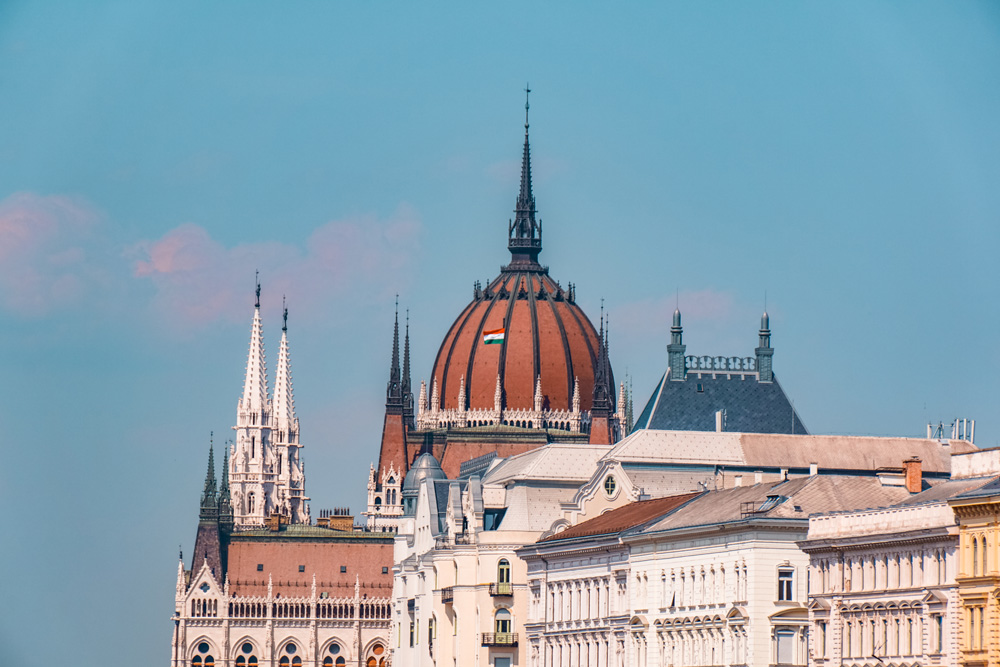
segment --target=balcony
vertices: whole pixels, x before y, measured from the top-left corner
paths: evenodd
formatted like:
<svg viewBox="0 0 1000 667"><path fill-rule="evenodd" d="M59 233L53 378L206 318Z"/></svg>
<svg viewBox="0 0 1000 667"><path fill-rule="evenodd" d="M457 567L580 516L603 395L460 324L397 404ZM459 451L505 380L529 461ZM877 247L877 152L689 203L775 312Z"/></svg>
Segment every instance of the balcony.
<svg viewBox="0 0 1000 667"><path fill-rule="evenodd" d="M445 604L452 604L454 599L454 587L447 587L441 589L441 602Z"/></svg>
<svg viewBox="0 0 1000 667"><path fill-rule="evenodd" d="M512 583L508 582L499 582L495 583L490 583L489 588L489 593L491 597L512 596L513 594L513 590Z"/></svg>
<svg viewBox="0 0 1000 667"><path fill-rule="evenodd" d="M516 647L518 643L517 633L506 632L508 633L481 633L482 646L487 647Z"/></svg>

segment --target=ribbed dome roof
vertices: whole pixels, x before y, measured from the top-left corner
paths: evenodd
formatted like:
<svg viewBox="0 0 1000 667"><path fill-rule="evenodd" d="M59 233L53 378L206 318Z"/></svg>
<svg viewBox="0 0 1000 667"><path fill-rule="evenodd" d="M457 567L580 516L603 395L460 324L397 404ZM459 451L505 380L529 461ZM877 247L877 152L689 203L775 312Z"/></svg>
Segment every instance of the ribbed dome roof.
<svg viewBox="0 0 1000 667"><path fill-rule="evenodd" d="M423 453L412 464L404 479L401 489L403 491L416 491L419 487L420 483L425 479L441 480L448 479L440 464L434 456L428 453Z"/></svg>
<svg viewBox="0 0 1000 667"><path fill-rule="evenodd" d="M443 408L493 409L498 372L501 378L504 393L502 406L507 409L532 409L536 380L540 375L544 409L571 410L574 382L578 378L582 410L590 410L600 342L598 333L582 309L568 298L573 294L563 289L544 272L513 270L509 267L483 290L476 289L476 298L463 310L449 330L438 352L432 374L432 383L436 380ZM484 332L505 328L503 345L488 345L483 343ZM462 377L465 381L466 406L458 405Z"/></svg>
<svg viewBox="0 0 1000 667"><path fill-rule="evenodd" d="M483 289L476 285L473 301L464 309L449 329L435 360L429 390L433 402L433 386L436 381L442 409L494 409L498 375L502 384L501 408L533 410L536 380L541 379L542 409L572 410L575 379L579 381L580 409L586 411L592 407L595 376L601 349L600 337L593 324L575 302L575 288L561 288L536 261L541 250L542 224L536 217L535 201L532 191L526 103L526 118L520 189L515 206L515 218L509 223L508 240L511 262ZM502 344L484 344L484 332L506 329ZM465 405L459 404L463 376L465 383ZM614 386L609 367L606 376L610 387Z"/></svg>

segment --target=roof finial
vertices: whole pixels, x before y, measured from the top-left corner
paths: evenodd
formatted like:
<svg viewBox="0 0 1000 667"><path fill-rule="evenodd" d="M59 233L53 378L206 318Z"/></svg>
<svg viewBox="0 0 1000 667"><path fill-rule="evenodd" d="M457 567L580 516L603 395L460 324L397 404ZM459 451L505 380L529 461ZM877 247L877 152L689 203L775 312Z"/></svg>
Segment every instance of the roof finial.
<svg viewBox="0 0 1000 667"><path fill-rule="evenodd" d="M528 112L530 107L529 102L530 91L531 92L529 84L526 83L526 89L525 87L526 96L525 113L526 111L525 120L525 126L526 134L529 127Z"/></svg>
<svg viewBox="0 0 1000 667"><path fill-rule="evenodd" d="M259 279L259 270L255 271L256 292L256 300L255 307L258 308L260 307L260 299L261 287Z"/></svg>
<svg viewBox="0 0 1000 667"><path fill-rule="evenodd" d="M282 331L287 333L287 328L288 310L286 306L286 299L284 294L282 298L283 312L283 324Z"/></svg>

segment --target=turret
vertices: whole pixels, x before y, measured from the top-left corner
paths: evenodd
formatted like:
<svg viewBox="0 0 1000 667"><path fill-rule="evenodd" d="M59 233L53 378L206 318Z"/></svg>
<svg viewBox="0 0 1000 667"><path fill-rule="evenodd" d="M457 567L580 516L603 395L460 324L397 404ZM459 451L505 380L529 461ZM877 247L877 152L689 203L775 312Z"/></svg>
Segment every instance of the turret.
<svg viewBox="0 0 1000 667"><path fill-rule="evenodd" d="M759 335L759 346L755 349L756 357L756 366L758 374L758 381L764 383L769 383L773 381L772 360L773 354L773 350L770 345L770 340L769 317L766 311L762 314Z"/></svg>
<svg viewBox="0 0 1000 667"><path fill-rule="evenodd" d="M670 330L671 336L671 342L667 347L670 376L670 380L675 381L682 381L686 378L685 357L686 346L682 344L682 336L683 330L681 324L681 314L678 308L674 310L672 326Z"/></svg>

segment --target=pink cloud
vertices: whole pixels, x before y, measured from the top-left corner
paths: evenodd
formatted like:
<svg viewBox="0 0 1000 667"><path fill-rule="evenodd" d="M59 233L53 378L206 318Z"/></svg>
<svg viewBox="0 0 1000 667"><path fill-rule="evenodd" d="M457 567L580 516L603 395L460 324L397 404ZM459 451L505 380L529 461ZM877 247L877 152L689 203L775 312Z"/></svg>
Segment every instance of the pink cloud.
<svg viewBox="0 0 1000 667"><path fill-rule="evenodd" d="M404 204L385 220L370 215L331 221L317 228L303 246L275 241L254 242L227 247L212 238L204 228L193 224L183 224L158 239L139 243L133 249L133 275L152 282L156 289L152 304L160 316L175 327L185 329L198 328L219 320L242 322L247 316L247 305L252 296L254 270L260 270L263 289L262 307L277 311L282 293L289 296L297 313L324 312L324 306L352 291L385 295L405 284L405 273L415 258L422 226L415 212Z"/></svg>
<svg viewBox="0 0 1000 667"><path fill-rule="evenodd" d="M106 273L92 257L100 240L96 234L101 216L84 200L66 196L19 192L0 201L0 306L24 316L35 317L44 315L56 308L81 301L88 292L106 282Z"/></svg>

